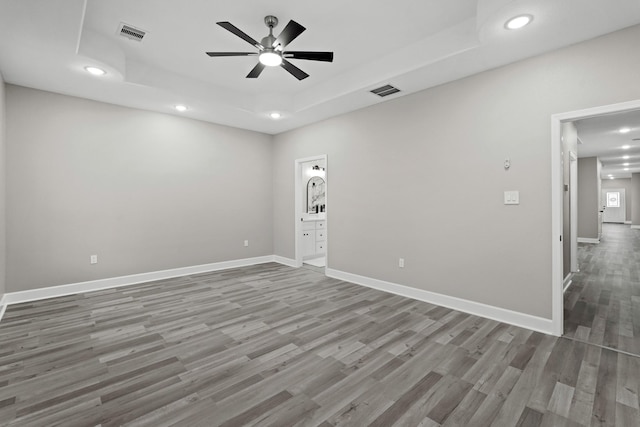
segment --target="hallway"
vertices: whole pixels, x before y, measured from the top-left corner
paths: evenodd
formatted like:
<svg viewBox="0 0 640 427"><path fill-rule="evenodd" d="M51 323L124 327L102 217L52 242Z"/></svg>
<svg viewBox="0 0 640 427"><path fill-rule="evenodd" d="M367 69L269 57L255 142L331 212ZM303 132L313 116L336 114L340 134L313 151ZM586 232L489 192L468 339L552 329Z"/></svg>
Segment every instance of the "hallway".
<svg viewBox="0 0 640 427"><path fill-rule="evenodd" d="M571 285L564 295L564 337L606 347L640 356L640 230L631 229L629 225L617 224L603 224L603 236L600 244L579 244L578 257L580 272L573 276Z"/></svg>

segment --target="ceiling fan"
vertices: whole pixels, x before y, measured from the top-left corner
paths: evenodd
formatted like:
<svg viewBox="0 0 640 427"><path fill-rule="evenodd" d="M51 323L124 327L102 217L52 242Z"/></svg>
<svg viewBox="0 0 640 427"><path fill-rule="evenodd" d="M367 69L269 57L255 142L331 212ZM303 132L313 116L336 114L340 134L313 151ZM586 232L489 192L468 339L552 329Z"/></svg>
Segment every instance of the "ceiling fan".
<svg viewBox="0 0 640 427"><path fill-rule="evenodd" d="M285 51L286 46L301 34L306 28L291 19L277 38L273 34L273 29L278 23L277 17L270 15L263 19L269 30L269 35L258 42L229 22L225 21L216 23L257 48L258 52L205 52L211 57L254 56L258 56L259 63L248 73L247 78L257 78L266 66L280 66L299 80L306 79L309 75L286 59L299 59L329 62L333 62L333 52L307 51Z"/></svg>

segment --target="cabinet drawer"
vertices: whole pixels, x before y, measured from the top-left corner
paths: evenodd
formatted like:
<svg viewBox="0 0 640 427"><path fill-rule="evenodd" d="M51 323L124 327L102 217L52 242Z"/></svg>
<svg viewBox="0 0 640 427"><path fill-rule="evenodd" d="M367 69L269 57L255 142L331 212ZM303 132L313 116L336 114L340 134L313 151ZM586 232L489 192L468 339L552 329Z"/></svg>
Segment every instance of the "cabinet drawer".
<svg viewBox="0 0 640 427"><path fill-rule="evenodd" d="M324 221L316 221L316 229L325 229L326 227L326 222Z"/></svg>
<svg viewBox="0 0 640 427"><path fill-rule="evenodd" d="M325 253L325 242L316 242L316 254Z"/></svg>
<svg viewBox="0 0 640 427"><path fill-rule="evenodd" d="M318 229L320 230L315 230L315 238L317 242L321 241L325 241L325 235L326 231L323 229Z"/></svg>
<svg viewBox="0 0 640 427"><path fill-rule="evenodd" d="M315 230L316 226L316 221L303 221L302 224L302 230Z"/></svg>

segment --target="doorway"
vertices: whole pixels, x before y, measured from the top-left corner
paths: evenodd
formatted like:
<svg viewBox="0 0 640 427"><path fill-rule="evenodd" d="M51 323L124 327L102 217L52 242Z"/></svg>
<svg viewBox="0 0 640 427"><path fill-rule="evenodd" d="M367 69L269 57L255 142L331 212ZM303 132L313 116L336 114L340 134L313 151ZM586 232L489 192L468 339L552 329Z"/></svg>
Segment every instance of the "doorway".
<svg viewBox="0 0 640 427"><path fill-rule="evenodd" d="M328 248L328 224L327 220L328 204L328 164L327 155L324 154L295 160L295 266L300 267L304 266L315 271L324 273L327 264Z"/></svg>
<svg viewBox="0 0 640 427"><path fill-rule="evenodd" d="M563 237L572 238L568 236L563 236L564 194L564 187L562 131L563 123L606 115L640 110L640 99L627 102L551 115L551 144L552 166L551 172L552 190L552 222L551 233L552 275L552 322L551 329L553 334L559 336L563 335L564 321L563 311L564 281L564 264Z"/></svg>

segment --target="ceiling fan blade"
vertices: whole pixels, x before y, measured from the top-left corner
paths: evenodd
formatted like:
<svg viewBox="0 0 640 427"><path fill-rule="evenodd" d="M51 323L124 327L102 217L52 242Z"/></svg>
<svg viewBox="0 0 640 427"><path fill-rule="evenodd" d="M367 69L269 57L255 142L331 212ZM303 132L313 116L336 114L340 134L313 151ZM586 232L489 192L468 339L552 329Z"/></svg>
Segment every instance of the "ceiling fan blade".
<svg viewBox="0 0 640 427"><path fill-rule="evenodd" d="M229 22L224 21L222 22L217 22L217 26L218 25L224 28L239 37L246 41L252 45L260 49L264 49L262 45L254 39L239 29Z"/></svg>
<svg viewBox="0 0 640 427"><path fill-rule="evenodd" d="M302 80L308 77L309 75L291 63L285 59L283 59L281 66L287 71L299 80Z"/></svg>
<svg viewBox="0 0 640 427"><path fill-rule="evenodd" d="M255 56L259 54L256 52L206 52L207 55L211 57L225 57L244 56Z"/></svg>
<svg viewBox="0 0 640 427"><path fill-rule="evenodd" d="M320 61L331 62L333 61L333 52L327 52L305 51L287 51L282 54L287 58Z"/></svg>
<svg viewBox="0 0 640 427"><path fill-rule="evenodd" d="M257 78L265 68L265 65L259 62L257 64L250 72L246 77L247 78Z"/></svg>
<svg viewBox="0 0 640 427"><path fill-rule="evenodd" d="M273 44L272 47L275 47L279 45L283 47L287 45L302 33L306 28L294 21L290 20Z"/></svg>

